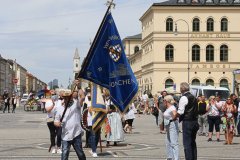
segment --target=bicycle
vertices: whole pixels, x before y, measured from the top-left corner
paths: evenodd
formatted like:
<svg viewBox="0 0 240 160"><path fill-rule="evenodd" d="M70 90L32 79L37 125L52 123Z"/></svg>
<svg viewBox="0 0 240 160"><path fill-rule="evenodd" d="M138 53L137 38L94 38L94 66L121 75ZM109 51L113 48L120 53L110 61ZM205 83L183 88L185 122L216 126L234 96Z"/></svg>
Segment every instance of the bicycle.
<svg viewBox="0 0 240 160"><path fill-rule="evenodd" d="M35 111L39 110L39 106L37 100L31 99L27 101L24 106L24 111Z"/></svg>

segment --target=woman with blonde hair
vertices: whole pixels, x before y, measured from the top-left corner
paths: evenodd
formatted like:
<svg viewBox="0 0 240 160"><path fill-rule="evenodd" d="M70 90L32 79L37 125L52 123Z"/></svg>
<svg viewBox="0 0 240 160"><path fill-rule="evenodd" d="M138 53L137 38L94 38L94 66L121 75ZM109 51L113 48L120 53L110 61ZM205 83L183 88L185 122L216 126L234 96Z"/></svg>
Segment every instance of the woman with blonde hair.
<svg viewBox="0 0 240 160"><path fill-rule="evenodd" d="M208 138L208 142L212 141L213 127L215 126L217 141L218 143L220 140L220 124L221 120L220 115L221 106L217 104L216 99L215 101L215 96L210 96L209 98L209 102L206 108L208 116L209 130Z"/></svg>
<svg viewBox="0 0 240 160"><path fill-rule="evenodd" d="M174 105L174 98L170 95L166 95L168 96L165 96L163 101L164 105L166 108L165 112L163 113L164 119L164 125L166 129L166 145L167 159L179 160L179 145L178 141L179 131L178 124L178 120L173 120L177 113L176 107Z"/></svg>
<svg viewBox="0 0 240 160"><path fill-rule="evenodd" d="M235 105L234 105L232 100L230 99L232 98L227 98L226 102L222 109L223 113L224 113L223 122L223 128L225 131L225 142L226 140L225 144L232 144L233 136L235 132L235 127L234 114L235 114L237 110Z"/></svg>

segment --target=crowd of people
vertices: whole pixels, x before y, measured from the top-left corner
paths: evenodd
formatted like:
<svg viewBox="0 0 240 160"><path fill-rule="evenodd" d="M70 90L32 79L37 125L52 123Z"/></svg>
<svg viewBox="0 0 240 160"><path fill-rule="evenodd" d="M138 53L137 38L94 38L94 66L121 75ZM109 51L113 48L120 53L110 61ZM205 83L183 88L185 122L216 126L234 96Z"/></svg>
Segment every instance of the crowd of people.
<svg viewBox="0 0 240 160"><path fill-rule="evenodd" d="M137 98L138 104L142 105L144 109L143 114L148 114L149 110L156 119L156 123L160 128L160 133L166 134L166 144L167 158L177 160L179 159L179 144L178 140L179 132L183 132L183 142L185 157L188 160L197 159L197 151L196 136L207 136L206 141L210 142L215 141L212 137L215 130L216 142L221 142L220 132L224 134L225 144L233 144L233 136L240 137L240 112L239 101L237 97L234 93L229 96L226 100L222 101L220 95L212 95L206 101L206 97L203 95L199 95L199 97L194 97L190 91L189 85L185 82L180 85L181 96L179 99L172 94L168 94L167 91L162 91L160 95L156 95L154 96L150 93L145 92L142 96ZM182 127L180 130L180 123Z"/></svg>
<svg viewBox="0 0 240 160"><path fill-rule="evenodd" d="M96 131L93 131L93 126L92 121L95 111L92 105L91 89L89 87L84 90L78 87L74 90L70 99L65 95L63 91L46 97L40 100L44 103L44 108L47 113L47 125L49 129L50 141L49 151L53 154L61 154L61 160L68 160L71 145L73 146L79 159L84 160L86 157L83 148L89 148L92 157L98 157L97 150L98 143L101 142L101 135L105 133L106 147L111 145L116 146L121 142L125 141L124 133L131 134L136 111L140 109L144 115L153 114L156 125L160 128L160 134L165 134L166 154L168 159L179 160L179 133L182 132L185 157L186 160L190 160L197 159L197 149L196 136L206 136L206 141L211 142L221 142L223 138L226 145L232 145L234 136L240 137L240 112L239 101L236 95L232 93L224 102L219 95L212 95L207 99L203 94L195 98L190 91L188 83L182 82L180 86L181 97L176 97L175 95L167 93L167 91L162 91L160 95L152 95L151 93L145 92L142 96L138 96L132 104L131 104L123 115L111 101L109 91L103 89L102 93L106 107L106 111L107 117L103 126ZM4 105L3 114L7 111L10 113L10 104L13 105L12 113L15 112L17 98L14 94L10 96L6 91L3 95ZM82 112L87 111L87 123L84 129L80 122L83 118ZM85 131L86 141L84 146L82 146L82 136ZM216 141L213 137L214 133L216 136ZM220 136L224 132L224 138Z"/></svg>
<svg viewBox="0 0 240 160"><path fill-rule="evenodd" d="M3 94L0 98L0 101L2 101L3 112L4 114L7 110L9 114L10 113L15 113L16 106L17 104L17 100L19 99L18 96L17 96L13 93L14 94L10 94L6 91L5 90ZM9 109L12 108L12 110Z"/></svg>

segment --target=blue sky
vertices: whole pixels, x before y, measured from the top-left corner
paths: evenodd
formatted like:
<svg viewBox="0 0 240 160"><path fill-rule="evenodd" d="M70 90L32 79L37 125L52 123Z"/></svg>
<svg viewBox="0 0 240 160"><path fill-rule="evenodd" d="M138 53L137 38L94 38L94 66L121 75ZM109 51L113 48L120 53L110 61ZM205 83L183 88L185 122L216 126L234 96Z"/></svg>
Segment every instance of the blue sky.
<svg viewBox="0 0 240 160"><path fill-rule="evenodd" d="M69 77L72 77L73 58L75 50L77 47L82 61L88 52L90 40L93 40L102 19L107 8L104 4L108 1L106 0L20 0L9 0L1 2L0 11L0 54L7 59L16 59L18 63L27 69L31 73L46 83L56 78L59 80L59 85L67 86ZM121 37L122 39L127 36L135 35L141 32L141 24L139 19L148 8L155 2L159 2L163 0L114 0L116 7L112 11L113 16Z"/></svg>

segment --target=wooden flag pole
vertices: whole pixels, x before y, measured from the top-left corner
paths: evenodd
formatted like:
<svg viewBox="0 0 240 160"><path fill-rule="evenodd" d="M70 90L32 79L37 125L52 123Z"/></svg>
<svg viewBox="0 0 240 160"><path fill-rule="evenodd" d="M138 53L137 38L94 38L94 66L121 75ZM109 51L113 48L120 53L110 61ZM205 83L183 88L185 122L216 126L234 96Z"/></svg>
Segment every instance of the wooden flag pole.
<svg viewBox="0 0 240 160"><path fill-rule="evenodd" d="M65 115L68 107L69 107L70 102L72 98L73 93L78 85L79 84L75 84L71 92L71 93L66 102L63 114L60 120L60 122L62 122ZM79 83L81 83L80 81Z"/></svg>
<svg viewBox="0 0 240 160"><path fill-rule="evenodd" d="M100 130L100 135L99 137L100 149L101 154L103 152L102 149L101 134L101 127Z"/></svg>

